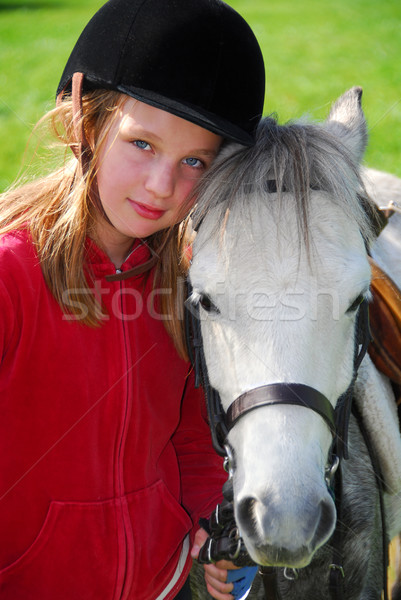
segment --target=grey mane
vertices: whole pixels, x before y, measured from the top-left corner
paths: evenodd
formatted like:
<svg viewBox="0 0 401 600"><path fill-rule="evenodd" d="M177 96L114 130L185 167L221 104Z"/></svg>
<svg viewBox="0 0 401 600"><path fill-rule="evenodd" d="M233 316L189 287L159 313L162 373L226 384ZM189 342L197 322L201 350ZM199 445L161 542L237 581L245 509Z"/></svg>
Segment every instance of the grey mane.
<svg viewBox="0 0 401 600"><path fill-rule="evenodd" d="M272 202L272 192L277 192L277 201L286 191L293 194L301 239L308 240L309 200L312 189L327 192L332 198L351 218L355 219L368 246L373 239L377 219L373 203L368 197L359 174L359 164L355 164L350 154L340 140L325 129L324 124L297 122L279 125L275 117L270 116L262 120L258 128L256 144L249 149L235 145L227 145L201 183L197 191L198 203L193 217L195 226L201 221L208 210L218 208L220 212L216 224L216 232L224 228L224 216L229 208L240 198L245 202L254 200L254 195Z"/></svg>

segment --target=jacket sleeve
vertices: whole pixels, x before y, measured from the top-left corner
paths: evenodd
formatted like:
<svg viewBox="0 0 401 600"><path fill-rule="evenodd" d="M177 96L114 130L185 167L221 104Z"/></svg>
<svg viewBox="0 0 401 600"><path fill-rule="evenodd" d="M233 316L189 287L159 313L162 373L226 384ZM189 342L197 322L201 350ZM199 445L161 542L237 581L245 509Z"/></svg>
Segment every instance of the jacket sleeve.
<svg viewBox="0 0 401 600"><path fill-rule="evenodd" d="M223 468L223 460L213 449L207 417L206 403L202 389L195 389L193 374L188 379L182 402L180 423L172 439L178 458L181 478L182 504L192 518L195 531L198 527L198 521L200 517L208 517L222 498L222 487L227 478L227 474Z"/></svg>

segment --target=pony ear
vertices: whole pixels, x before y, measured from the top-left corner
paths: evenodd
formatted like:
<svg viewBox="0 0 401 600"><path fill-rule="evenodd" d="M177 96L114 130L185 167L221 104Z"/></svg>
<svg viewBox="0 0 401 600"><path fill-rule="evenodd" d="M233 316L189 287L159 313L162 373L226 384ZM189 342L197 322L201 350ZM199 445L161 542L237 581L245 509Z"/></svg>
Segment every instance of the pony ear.
<svg viewBox="0 0 401 600"><path fill-rule="evenodd" d="M335 103L332 107L329 115L325 123L326 128L334 135L340 139L357 163L361 162L364 153L366 148L368 139L366 119L361 106L362 91L362 87L353 87L342 95Z"/></svg>

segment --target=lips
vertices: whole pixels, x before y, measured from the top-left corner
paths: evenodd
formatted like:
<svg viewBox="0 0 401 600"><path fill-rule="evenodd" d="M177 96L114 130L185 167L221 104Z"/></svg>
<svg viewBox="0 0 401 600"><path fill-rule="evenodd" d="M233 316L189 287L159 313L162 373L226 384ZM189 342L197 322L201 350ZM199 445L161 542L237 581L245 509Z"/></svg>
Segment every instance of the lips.
<svg viewBox="0 0 401 600"><path fill-rule="evenodd" d="M135 201L131 199L128 199L131 205L137 213L140 216L147 219L156 220L160 218L164 215L166 211L156 209L141 203Z"/></svg>

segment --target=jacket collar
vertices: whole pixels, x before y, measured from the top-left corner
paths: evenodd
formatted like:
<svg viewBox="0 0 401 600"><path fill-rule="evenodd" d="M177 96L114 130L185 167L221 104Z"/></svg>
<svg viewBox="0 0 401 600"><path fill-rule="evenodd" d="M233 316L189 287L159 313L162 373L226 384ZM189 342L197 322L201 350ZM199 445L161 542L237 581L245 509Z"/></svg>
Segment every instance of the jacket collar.
<svg viewBox="0 0 401 600"><path fill-rule="evenodd" d="M124 279L144 272L150 269L157 261L157 255L153 261L154 253L147 244L145 240L136 239L126 259L119 269L116 268L104 251L100 249L94 241L88 237L86 241L86 255L88 268L97 276L105 276L109 281ZM152 265L149 265L149 261L152 261Z"/></svg>

